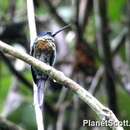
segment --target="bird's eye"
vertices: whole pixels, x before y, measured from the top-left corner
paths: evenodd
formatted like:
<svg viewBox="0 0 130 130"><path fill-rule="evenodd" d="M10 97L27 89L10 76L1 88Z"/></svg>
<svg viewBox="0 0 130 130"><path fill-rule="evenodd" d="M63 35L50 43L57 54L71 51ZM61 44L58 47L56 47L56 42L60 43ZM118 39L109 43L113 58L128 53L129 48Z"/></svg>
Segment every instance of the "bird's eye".
<svg viewBox="0 0 130 130"><path fill-rule="evenodd" d="M50 38L49 38L46 40L54 42L54 40Z"/></svg>

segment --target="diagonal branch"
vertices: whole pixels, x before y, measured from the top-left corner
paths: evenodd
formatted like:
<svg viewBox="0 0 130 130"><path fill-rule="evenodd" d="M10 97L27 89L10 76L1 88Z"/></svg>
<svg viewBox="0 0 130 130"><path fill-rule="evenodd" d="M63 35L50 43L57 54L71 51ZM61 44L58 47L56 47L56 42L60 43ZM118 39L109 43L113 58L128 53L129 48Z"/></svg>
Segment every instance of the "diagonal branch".
<svg viewBox="0 0 130 130"><path fill-rule="evenodd" d="M27 54L22 52L22 53L16 50L16 49L1 41L0 42L0 51L7 53L11 55L24 61L29 64L30 64L38 69L45 74L46 74L51 78L55 80L59 83L69 88L70 89L86 103L94 110L101 120L106 120L110 121L114 123L119 123L118 119L116 117L111 110L107 108L103 105L94 97L91 94L78 84L69 78L67 77L61 72L46 64L31 56ZM119 130L123 130L123 128L122 127L118 125L119 126L113 126L113 129Z"/></svg>
<svg viewBox="0 0 130 130"><path fill-rule="evenodd" d="M7 120L2 117L0 117L0 130L26 130L22 128L11 122Z"/></svg>
<svg viewBox="0 0 130 130"><path fill-rule="evenodd" d="M118 34L120 35L116 36L116 38L112 40L110 44L111 44L112 54L112 56L115 56L120 49L124 44L125 43L128 32L128 30L129 29L125 28Z"/></svg>

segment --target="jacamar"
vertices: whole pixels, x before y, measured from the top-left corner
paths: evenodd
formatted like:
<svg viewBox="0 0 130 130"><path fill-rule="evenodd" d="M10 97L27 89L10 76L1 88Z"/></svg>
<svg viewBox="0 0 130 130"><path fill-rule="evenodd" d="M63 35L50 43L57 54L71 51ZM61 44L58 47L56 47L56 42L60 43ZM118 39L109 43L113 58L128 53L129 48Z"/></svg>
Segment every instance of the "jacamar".
<svg viewBox="0 0 130 130"><path fill-rule="evenodd" d="M50 32L43 32L39 35L37 37L34 42L33 47L32 45L31 55L36 58L45 63L51 66L53 66L56 56L56 49L54 37L60 32L69 27L69 25L65 26L59 30L54 33ZM45 90L45 86L46 82L48 79L48 75L47 75L35 68L36 67L31 66L31 70L33 79L35 84L37 85L38 91L38 103L41 108L43 105L44 96Z"/></svg>

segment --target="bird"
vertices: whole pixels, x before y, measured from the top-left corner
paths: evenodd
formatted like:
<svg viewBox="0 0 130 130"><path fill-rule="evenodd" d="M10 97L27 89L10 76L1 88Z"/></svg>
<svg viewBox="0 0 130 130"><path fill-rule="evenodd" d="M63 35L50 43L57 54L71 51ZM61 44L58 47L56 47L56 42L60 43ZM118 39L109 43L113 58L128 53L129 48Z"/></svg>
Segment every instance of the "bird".
<svg viewBox="0 0 130 130"><path fill-rule="evenodd" d="M50 32L43 32L38 35L33 44L31 51L31 56L32 56L41 61L51 66L53 66L56 58L56 48L55 41L54 37L60 32L69 27L71 25L66 25L68 26L65 26L54 33ZM45 74L39 70L32 66L31 67L32 77L35 84L36 84L38 92L37 91L37 96L38 104L42 109L43 105L45 92L45 86L49 76Z"/></svg>

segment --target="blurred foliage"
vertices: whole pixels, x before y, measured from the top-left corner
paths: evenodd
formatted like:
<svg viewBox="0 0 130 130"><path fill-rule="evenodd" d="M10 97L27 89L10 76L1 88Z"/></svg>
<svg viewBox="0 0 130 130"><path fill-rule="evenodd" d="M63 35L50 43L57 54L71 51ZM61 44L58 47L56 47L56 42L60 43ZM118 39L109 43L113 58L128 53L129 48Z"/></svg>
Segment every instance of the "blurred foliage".
<svg viewBox="0 0 130 130"><path fill-rule="evenodd" d="M122 121L124 118L125 120L129 120L130 123L130 111L129 110L130 106L128 105L130 100L129 94L127 93L120 87L119 89L118 87L118 102L119 110L121 111L121 115L120 116L122 117Z"/></svg>
<svg viewBox="0 0 130 130"><path fill-rule="evenodd" d="M36 10L36 12L37 16L41 16L46 15L48 14L47 7L43 4L41 4Z"/></svg>
<svg viewBox="0 0 130 130"><path fill-rule="evenodd" d="M4 103L8 94L8 92L11 86L12 82L10 81L12 81L12 77L11 74L8 69L5 65L4 63L0 62L0 109L1 111L4 105Z"/></svg>
<svg viewBox="0 0 130 130"><path fill-rule="evenodd" d="M33 105L28 104L30 103L24 102L25 103L21 104L21 106L8 116L8 119L24 128L24 129L29 130L36 130L36 125L34 108Z"/></svg>
<svg viewBox="0 0 130 130"><path fill-rule="evenodd" d="M9 4L9 0L5 0L4 2L2 1L0 1L0 16L1 16L5 15L8 11Z"/></svg>
<svg viewBox="0 0 130 130"><path fill-rule="evenodd" d="M125 10L125 6L124 8L126 1L124 0L118 0L118 2L116 2L113 0L109 0L108 3L108 14L110 18L110 20L118 22L116 21L121 20L124 14L123 13Z"/></svg>

